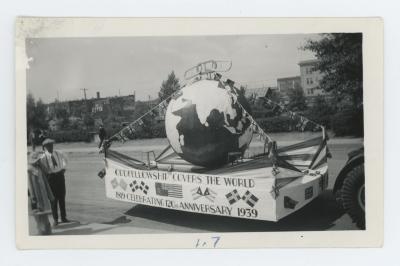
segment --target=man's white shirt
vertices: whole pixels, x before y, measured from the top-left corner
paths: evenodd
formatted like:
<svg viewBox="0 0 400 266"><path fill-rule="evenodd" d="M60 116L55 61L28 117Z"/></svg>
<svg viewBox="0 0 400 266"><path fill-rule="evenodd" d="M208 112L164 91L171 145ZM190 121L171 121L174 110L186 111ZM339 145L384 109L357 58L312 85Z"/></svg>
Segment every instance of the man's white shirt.
<svg viewBox="0 0 400 266"><path fill-rule="evenodd" d="M44 169L43 169L47 174L56 173L66 168L67 164L67 159L64 154L58 151L53 150L53 153L46 151L44 153L41 157L40 162ZM56 164L53 163L53 159L51 158L52 154Z"/></svg>

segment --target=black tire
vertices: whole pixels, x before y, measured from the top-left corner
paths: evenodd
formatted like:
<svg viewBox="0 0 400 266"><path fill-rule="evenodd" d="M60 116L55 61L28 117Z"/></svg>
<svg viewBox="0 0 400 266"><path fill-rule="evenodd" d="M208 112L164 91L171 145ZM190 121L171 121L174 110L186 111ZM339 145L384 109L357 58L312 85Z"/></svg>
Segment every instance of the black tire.
<svg viewBox="0 0 400 266"><path fill-rule="evenodd" d="M355 166L352 170L348 172L345 178L342 186L340 190L340 197L342 205L344 209L350 216L360 229L365 229L365 185L364 166L364 162L362 164Z"/></svg>
<svg viewBox="0 0 400 266"><path fill-rule="evenodd" d="M341 188L337 189L337 190L334 195L337 205L339 206L341 210L344 210L342 197Z"/></svg>

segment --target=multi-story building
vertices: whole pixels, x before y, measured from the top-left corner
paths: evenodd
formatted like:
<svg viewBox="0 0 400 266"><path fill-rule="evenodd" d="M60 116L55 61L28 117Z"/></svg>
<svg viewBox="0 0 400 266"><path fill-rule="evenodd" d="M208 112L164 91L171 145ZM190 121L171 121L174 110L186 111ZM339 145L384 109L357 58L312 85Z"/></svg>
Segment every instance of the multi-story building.
<svg viewBox="0 0 400 266"><path fill-rule="evenodd" d="M277 81L277 87L280 95L284 103L288 103L289 99L289 92L297 88L301 88L301 80L300 76L293 76L291 77L278 78Z"/></svg>
<svg viewBox="0 0 400 266"><path fill-rule="evenodd" d="M135 110L135 94L130 95L101 98L99 92L97 92L97 96L96 98L65 101L63 102L57 101L47 104L47 120L58 119L57 115L61 110L65 110L69 117L78 117L82 118L86 114L90 113L96 117L105 117L109 115L109 114L124 115L125 113L129 113Z"/></svg>
<svg viewBox="0 0 400 266"><path fill-rule="evenodd" d="M93 106L91 111L93 112L91 113L97 113L101 112L106 111L106 106L110 104L109 99L107 98L101 98L103 99L98 98L98 99L93 100Z"/></svg>
<svg viewBox="0 0 400 266"><path fill-rule="evenodd" d="M299 76L293 76L295 77L290 77L278 78L277 81L277 85L279 92L283 95L287 95L289 91L294 89L296 88L300 88L301 86L301 77Z"/></svg>
<svg viewBox="0 0 400 266"><path fill-rule="evenodd" d="M301 87L303 88L304 94L307 97L314 97L320 95L326 95L326 92L322 90L319 86L319 84L322 78L322 74L317 70L316 71L316 66L318 62L318 60L315 59L311 60L299 61L300 71Z"/></svg>

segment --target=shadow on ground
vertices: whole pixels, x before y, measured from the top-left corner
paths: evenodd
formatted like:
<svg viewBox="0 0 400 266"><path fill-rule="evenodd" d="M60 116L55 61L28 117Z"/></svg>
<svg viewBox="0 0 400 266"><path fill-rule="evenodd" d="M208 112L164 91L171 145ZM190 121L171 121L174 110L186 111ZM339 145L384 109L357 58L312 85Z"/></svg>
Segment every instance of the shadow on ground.
<svg viewBox="0 0 400 266"><path fill-rule="evenodd" d="M84 223L77 221L72 221L68 223L64 223L60 224L53 228L52 236L53 235L84 235L97 234L106 231L110 229L110 225L99 225L94 229L90 223Z"/></svg>
<svg viewBox="0 0 400 266"><path fill-rule="evenodd" d="M330 229L335 225L335 221L341 217L344 213L335 202L331 191L326 191L313 201L298 211L284 218L278 222L272 222L253 220L235 218L200 214L152 207L142 205L138 205L127 211L125 214L132 217L139 217L159 222L196 229L209 231L222 232L236 232L279 231L320 231Z"/></svg>

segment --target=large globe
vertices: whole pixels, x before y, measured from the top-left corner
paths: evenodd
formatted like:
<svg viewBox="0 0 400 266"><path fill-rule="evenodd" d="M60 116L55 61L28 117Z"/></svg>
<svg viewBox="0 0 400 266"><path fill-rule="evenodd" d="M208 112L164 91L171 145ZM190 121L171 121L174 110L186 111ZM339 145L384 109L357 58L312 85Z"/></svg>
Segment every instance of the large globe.
<svg viewBox="0 0 400 266"><path fill-rule="evenodd" d="M250 144L252 137L251 123L249 118L245 115L236 95L230 92L230 88L223 86L220 82L213 80L201 80L183 88L179 96L171 100L166 111L165 124L167 137L172 147L177 154L187 161L193 164L210 168L214 168L225 164L243 154Z"/></svg>

